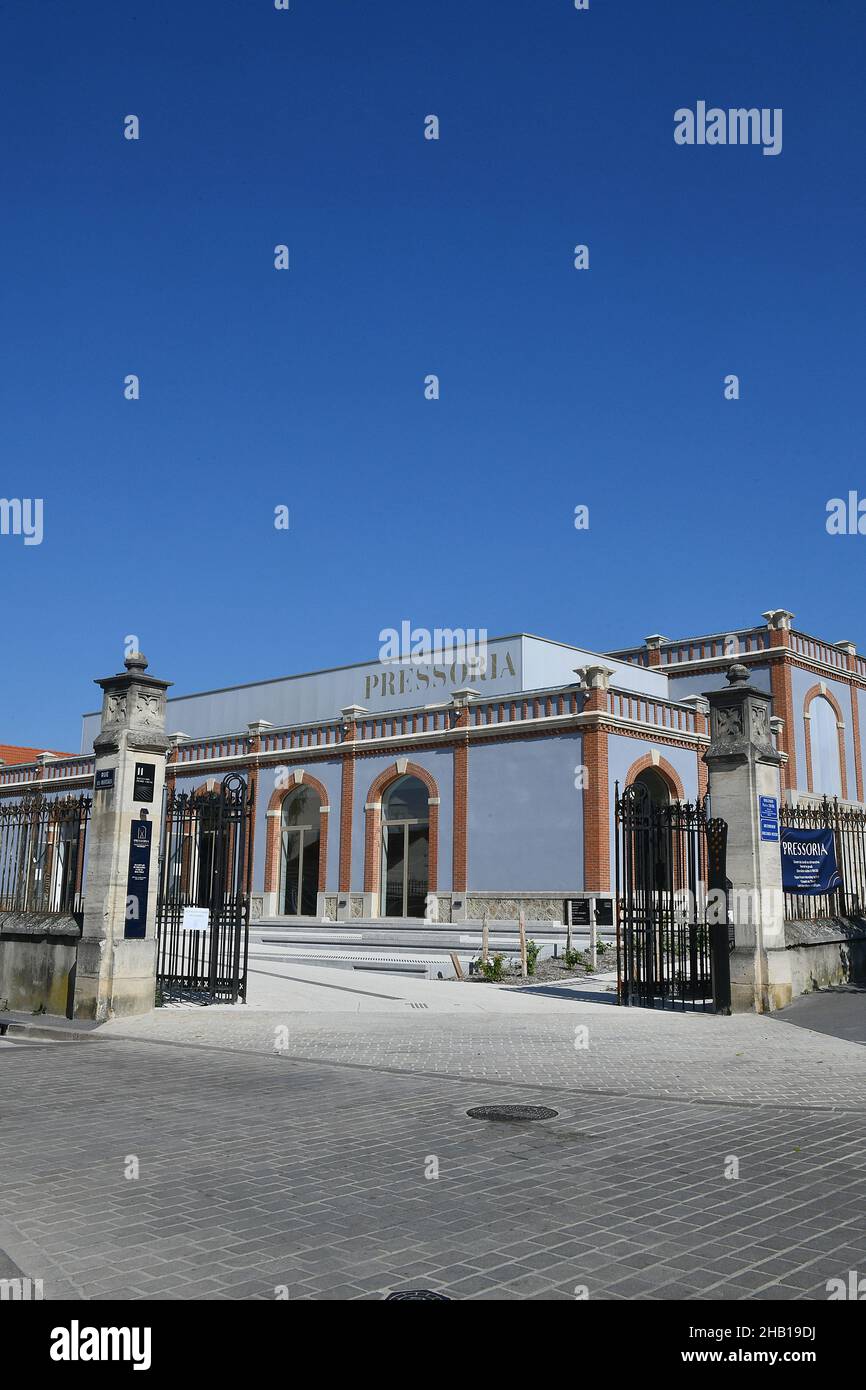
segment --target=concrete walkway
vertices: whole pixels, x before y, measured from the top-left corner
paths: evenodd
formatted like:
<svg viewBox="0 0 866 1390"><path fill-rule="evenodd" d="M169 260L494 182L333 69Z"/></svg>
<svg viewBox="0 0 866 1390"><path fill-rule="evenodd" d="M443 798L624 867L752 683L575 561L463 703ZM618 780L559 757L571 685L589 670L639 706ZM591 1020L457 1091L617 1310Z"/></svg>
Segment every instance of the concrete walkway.
<svg viewBox="0 0 866 1390"><path fill-rule="evenodd" d="M866 988L861 985L850 984L818 991L800 997L784 1010L773 1017L785 1023L827 1034L866 1046Z"/></svg>
<svg viewBox="0 0 866 1390"><path fill-rule="evenodd" d="M779 1022L779 1016L734 1016L628 1009L615 1006L611 976L568 986L507 986L414 980L409 978L295 967L287 974L256 972L251 976L249 1006L167 1007L139 1019L113 1021L99 1029L100 1037L211 1047L247 1053L413 1074L482 1080L579 1092L688 1101L866 1112L866 1070L862 1050L848 1041Z"/></svg>
<svg viewBox="0 0 866 1390"><path fill-rule="evenodd" d="M584 1286L592 1299L826 1299L827 1281L866 1269L866 1068L859 1044L770 1018L670 1014L617 1008L601 985L528 989L426 982L312 969L287 976L255 975L248 1007L163 1008L140 1020L114 1020L89 1041L6 1046L1 1052L3 1141L0 1155L0 1263L45 1281L46 1298L274 1298L285 1287L292 1299L378 1299L398 1288L425 1286L462 1300L570 1299ZM468 1108L499 1102L548 1105L558 1116L537 1123L499 1124L467 1118Z"/></svg>

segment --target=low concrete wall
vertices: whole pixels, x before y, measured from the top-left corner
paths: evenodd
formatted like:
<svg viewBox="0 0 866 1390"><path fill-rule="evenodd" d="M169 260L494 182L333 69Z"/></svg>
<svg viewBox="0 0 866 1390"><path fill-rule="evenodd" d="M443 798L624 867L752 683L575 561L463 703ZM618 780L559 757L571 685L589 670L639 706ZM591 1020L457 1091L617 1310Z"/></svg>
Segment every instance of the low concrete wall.
<svg viewBox="0 0 866 1390"><path fill-rule="evenodd" d="M783 1008L799 995L841 983L866 981L866 922L862 919L829 919L816 922L789 922L785 924L785 948L768 950L767 957L770 1003L773 1009Z"/></svg>
<svg viewBox="0 0 866 1390"><path fill-rule="evenodd" d="M38 1010L71 1018L78 947L81 936L81 928L72 916L58 916L29 913L0 913L0 1009L34 1012Z"/></svg>

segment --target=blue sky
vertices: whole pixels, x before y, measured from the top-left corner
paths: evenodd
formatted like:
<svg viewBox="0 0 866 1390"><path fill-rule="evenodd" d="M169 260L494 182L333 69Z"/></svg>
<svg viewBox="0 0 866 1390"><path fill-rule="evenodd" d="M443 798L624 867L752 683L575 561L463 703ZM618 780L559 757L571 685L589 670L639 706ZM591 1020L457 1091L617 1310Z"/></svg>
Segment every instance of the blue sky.
<svg viewBox="0 0 866 1390"><path fill-rule="evenodd" d="M866 538L826 535L826 500L858 488L864 497L864 166L862 79L866 9L860 0L592 0L584 13L567 0L294 0L287 14L267 0L154 0L140 4L48 2L4 8L0 28L0 116L3 134L1 497L44 498L44 543L0 535L4 641L0 741L77 749L80 713L96 704L92 678L121 668L125 635L136 633L152 667L181 693L375 657L381 627L483 627L491 634L527 630L598 649L749 624L768 606L793 608L799 628L866 646L863 581ZM774 159L751 147L677 147L672 113L697 103L783 108L784 150ZM572 269L574 244L590 245L590 271ZM290 246L291 270L273 269L275 244ZM726 374L740 375L741 400L724 401ZM140 141L123 139L123 116L140 117ZM141 400L124 400L126 374L140 375ZM441 400L424 400L426 374L440 375ZM440 141L422 138L427 114L440 116ZM573 528L575 505L590 506L590 530ZM278 504L291 509L288 532L272 525Z"/></svg>

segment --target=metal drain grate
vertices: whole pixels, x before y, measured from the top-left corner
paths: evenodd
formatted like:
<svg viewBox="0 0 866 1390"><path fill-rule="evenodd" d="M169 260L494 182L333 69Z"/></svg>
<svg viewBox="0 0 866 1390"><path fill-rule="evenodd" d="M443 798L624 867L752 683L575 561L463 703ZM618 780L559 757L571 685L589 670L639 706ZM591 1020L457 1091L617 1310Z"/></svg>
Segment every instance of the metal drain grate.
<svg viewBox="0 0 866 1390"><path fill-rule="evenodd" d="M422 1289L393 1292L387 1295L385 1301L414 1301L423 1300L427 1301L431 1300L436 1301L452 1301L447 1296L430 1290Z"/></svg>
<svg viewBox="0 0 866 1390"><path fill-rule="evenodd" d="M549 1107L531 1105L505 1104L474 1107L466 1111L468 1118L510 1122L531 1121L556 1118L559 1112Z"/></svg>

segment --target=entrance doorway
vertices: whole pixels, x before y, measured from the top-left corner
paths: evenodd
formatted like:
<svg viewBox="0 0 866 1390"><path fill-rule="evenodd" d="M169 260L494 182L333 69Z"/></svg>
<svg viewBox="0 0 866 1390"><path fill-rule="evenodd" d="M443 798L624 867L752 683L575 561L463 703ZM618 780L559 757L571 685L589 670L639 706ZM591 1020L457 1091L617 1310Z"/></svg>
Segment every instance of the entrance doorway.
<svg viewBox="0 0 866 1390"><path fill-rule="evenodd" d="M382 805L382 916L424 918L429 884L429 824L428 789L417 777L405 775L396 779L384 793Z"/></svg>
<svg viewBox="0 0 866 1390"><path fill-rule="evenodd" d="M321 844L321 799L313 788L302 784L289 793L283 801L281 816L281 863L279 905L282 915L316 916Z"/></svg>
<svg viewBox="0 0 866 1390"><path fill-rule="evenodd" d="M658 830L646 843L647 854L636 863L637 885L640 889L658 893L667 893L673 891L673 841L670 820L659 814L655 821ZM671 804L670 792L666 781L657 770L649 768L638 774L632 785L640 790L640 800L634 803L645 807L648 818L656 812L661 812Z"/></svg>

